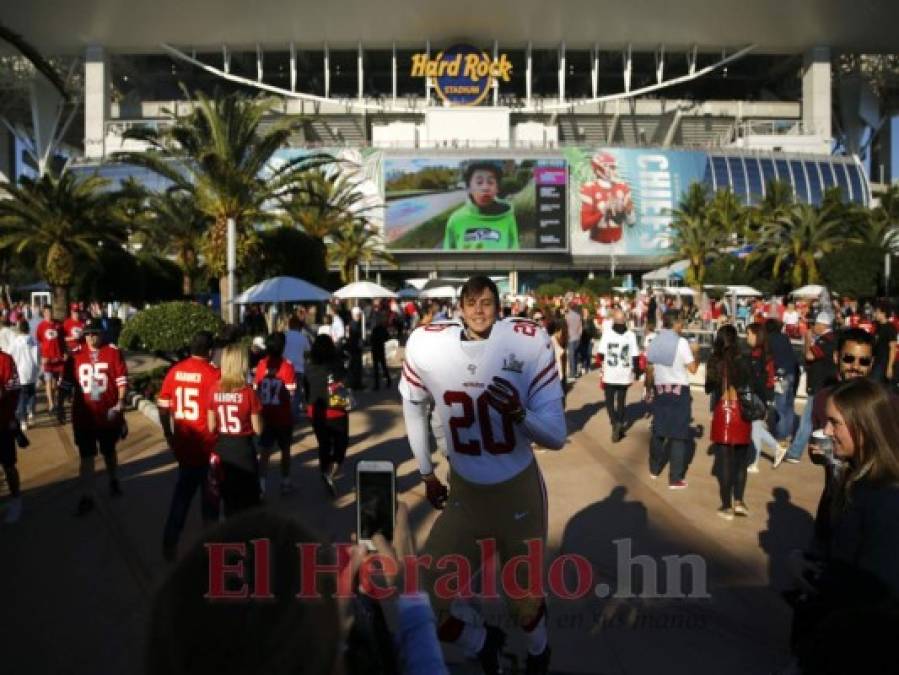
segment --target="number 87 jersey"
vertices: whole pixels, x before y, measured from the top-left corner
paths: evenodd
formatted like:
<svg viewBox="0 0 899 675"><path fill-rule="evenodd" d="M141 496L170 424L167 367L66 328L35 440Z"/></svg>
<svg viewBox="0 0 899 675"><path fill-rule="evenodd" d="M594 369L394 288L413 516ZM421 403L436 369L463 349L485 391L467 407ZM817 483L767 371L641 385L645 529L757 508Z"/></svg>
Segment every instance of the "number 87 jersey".
<svg viewBox="0 0 899 675"><path fill-rule="evenodd" d="M407 343L399 389L404 399L417 403L432 400L444 431L450 464L461 477L473 483L490 484L502 482L518 474L533 461L531 442L512 418L497 410L486 388L496 376L507 380L516 390L523 406L529 411L538 412L549 406L557 405L563 394L551 343L546 331L530 320L507 319L495 323L488 340L464 341L462 325L456 322L436 322L413 331Z"/></svg>

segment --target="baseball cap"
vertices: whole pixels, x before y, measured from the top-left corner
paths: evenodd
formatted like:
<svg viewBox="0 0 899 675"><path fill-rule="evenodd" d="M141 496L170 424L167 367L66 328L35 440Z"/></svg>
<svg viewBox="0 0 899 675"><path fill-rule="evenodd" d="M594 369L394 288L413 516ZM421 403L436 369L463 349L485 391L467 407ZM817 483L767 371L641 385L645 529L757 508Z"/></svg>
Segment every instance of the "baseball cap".
<svg viewBox="0 0 899 675"><path fill-rule="evenodd" d="M101 319L97 318L92 318L88 321L87 321L84 327L83 332L85 334L95 333L96 334L103 333L104 329L103 324Z"/></svg>
<svg viewBox="0 0 899 675"><path fill-rule="evenodd" d="M828 312L818 312L815 322L827 326L832 326L834 318L833 315Z"/></svg>

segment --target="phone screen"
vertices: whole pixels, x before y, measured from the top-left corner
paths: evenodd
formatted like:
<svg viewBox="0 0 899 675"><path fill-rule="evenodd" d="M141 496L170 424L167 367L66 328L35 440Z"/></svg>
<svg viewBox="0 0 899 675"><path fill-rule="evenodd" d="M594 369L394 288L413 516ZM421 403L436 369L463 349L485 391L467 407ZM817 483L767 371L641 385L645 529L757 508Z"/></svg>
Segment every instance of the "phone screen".
<svg viewBox="0 0 899 675"><path fill-rule="evenodd" d="M393 530L395 509L393 484L394 478L393 473L384 471L359 471L358 476L357 494L359 515L358 519L359 527L358 536L360 540L370 540L374 534L381 533L389 542L393 537Z"/></svg>

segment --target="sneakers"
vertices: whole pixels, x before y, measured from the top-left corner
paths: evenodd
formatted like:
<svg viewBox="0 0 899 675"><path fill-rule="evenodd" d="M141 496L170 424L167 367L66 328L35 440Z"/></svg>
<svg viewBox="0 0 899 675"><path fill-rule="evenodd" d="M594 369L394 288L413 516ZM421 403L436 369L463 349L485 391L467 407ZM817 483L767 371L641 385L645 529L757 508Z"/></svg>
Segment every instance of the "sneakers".
<svg viewBox="0 0 899 675"><path fill-rule="evenodd" d="M655 474L651 472L650 473L649 475L651 480L656 480L659 478L659 474Z"/></svg>
<svg viewBox="0 0 899 675"><path fill-rule="evenodd" d="M672 482L668 486L670 490L680 490L685 489L689 486L686 480L680 480Z"/></svg>
<svg viewBox="0 0 899 675"><path fill-rule="evenodd" d="M291 494L294 490L294 486L289 478L283 478L280 484L280 492L282 496Z"/></svg>
<svg viewBox="0 0 899 675"><path fill-rule="evenodd" d="M27 421L23 419L20 423L20 428L23 433L28 431L28 423Z"/></svg>
<svg viewBox="0 0 899 675"><path fill-rule="evenodd" d="M549 665L551 654L551 650L548 644L540 655L534 655L528 654L526 660L525 675L546 675L549 671Z"/></svg>
<svg viewBox="0 0 899 675"><path fill-rule="evenodd" d="M506 635L500 628L490 625L485 625L486 635L484 644L477 656L485 675L500 675L503 671L500 661L500 656L506 640Z"/></svg>
<svg viewBox="0 0 899 675"><path fill-rule="evenodd" d="M799 458L789 457L785 457L783 461L784 461L791 464L796 464L800 463L800 459Z"/></svg>
<svg viewBox="0 0 899 675"><path fill-rule="evenodd" d="M741 517L748 517L749 511L745 503L741 501L736 501L733 508L734 514Z"/></svg>
<svg viewBox="0 0 899 675"><path fill-rule="evenodd" d="M83 495L79 501L77 507L75 514L77 517L81 517L93 511L95 507L95 503L93 498L87 495Z"/></svg>
<svg viewBox="0 0 899 675"><path fill-rule="evenodd" d="M112 479L109 484L109 488L110 496L115 498L120 497L124 494L123 493L118 479Z"/></svg>
<svg viewBox="0 0 899 675"><path fill-rule="evenodd" d="M759 473L759 471L758 462L756 461L747 467L747 472L755 474Z"/></svg>
<svg viewBox="0 0 899 675"><path fill-rule="evenodd" d="M21 497L12 497L9 502L4 519L5 524L14 524L21 518L22 512L22 501Z"/></svg>
<svg viewBox="0 0 899 675"><path fill-rule="evenodd" d="M723 519L729 521L734 521L734 509L727 507L721 506L717 511L717 515Z"/></svg>
<svg viewBox="0 0 899 675"><path fill-rule="evenodd" d="M778 446L775 452L775 456L773 464L773 468L777 468L783 461L789 448L788 444L784 441L779 441Z"/></svg>
<svg viewBox="0 0 899 675"><path fill-rule="evenodd" d="M612 442L615 443L619 442L623 437L623 426L619 423L613 424L612 435Z"/></svg>

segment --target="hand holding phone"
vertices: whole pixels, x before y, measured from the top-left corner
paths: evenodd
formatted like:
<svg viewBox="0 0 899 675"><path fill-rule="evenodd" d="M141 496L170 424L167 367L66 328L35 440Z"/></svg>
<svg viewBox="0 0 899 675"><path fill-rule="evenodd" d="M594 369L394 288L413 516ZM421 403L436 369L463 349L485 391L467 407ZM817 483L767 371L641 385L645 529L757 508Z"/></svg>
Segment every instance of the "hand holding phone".
<svg viewBox="0 0 899 675"><path fill-rule="evenodd" d="M391 461L378 461L362 460L356 464L356 485L357 541L371 551L377 550L372 540L374 534L381 534L388 542L394 538L396 511L395 467Z"/></svg>

